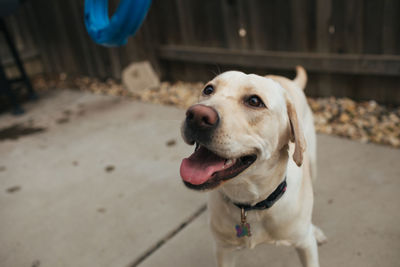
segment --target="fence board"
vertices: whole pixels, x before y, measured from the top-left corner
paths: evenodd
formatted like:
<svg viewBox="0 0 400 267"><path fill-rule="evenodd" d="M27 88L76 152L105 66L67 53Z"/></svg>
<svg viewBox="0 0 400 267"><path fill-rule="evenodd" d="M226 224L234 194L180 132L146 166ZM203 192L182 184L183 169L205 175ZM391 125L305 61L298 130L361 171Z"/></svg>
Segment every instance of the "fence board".
<svg viewBox="0 0 400 267"><path fill-rule="evenodd" d="M276 8L274 13L275 19L273 26L276 28L276 32L274 38L275 38L277 47L276 46L276 50L285 51L293 51L294 47L292 36L292 30L291 26L292 24L291 20L292 18L290 10L291 8L290 0L279 0L276 4Z"/></svg>
<svg viewBox="0 0 400 267"><path fill-rule="evenodd" d="M238 66L289 70L294 68L298 64L302 65L310 71L319 72L327 72L359 74L369 74L395 76L400 75L400 56L370 55L345 54L311 53L287 52L238 50L232 49L191 47L173 46L163 46L159 48L159 55L162 59L179 61L211 64L215 63Z"/></svg>
<svg viewBox="0 0 400 267"><path fill-rule="evenodd" d="M316 42L317 52L322 53L327 53L331 52L331 36L334 29L332 23L332 0L316 0L316 21L317 26L316 35ZM328 73L320 76L317 81L318 83L317 89L320 95L332 95L333 89L331 75Z"/></svg>
<svg viewBox="0 0 400 267"><path fill-rule="evenodd" d="M27 12L25 6L22 6L18 11L18 15L16 18L16 20L20 27L20 40L17 40L20 46L21 45L22 46L22 50L29 51L30 51L34 50L34 46L32 32L30 25L30 23L25 19L27 16ZM20 18L24 18L23 20Z"/></svg>
<svg viewBox="0 0 400 267"><path fill-rule="evenodd" d="M238 1L236 5L237 19L237 27L235 32L239 39L241 49L248 49L251 45L252 39L251 41L252 36L249 33L248 26L249 28L250 23L250 19L251 13L250 15L249 10L248 1L244 0L236 0Z"/></svg>
<svg viewBox="0 0 400 267"><path fill-rule="evenodd" d="M63 52L59 54L63 59L65 67L63 69L64 72L72 73L76 72L81 73L88 67L83 64L77 60L84 58L81 52L80 53L81 49L74 49L76 42L76 35L75 37L76 28L69 25L71 22L71 17L67 14L71 13L70 7L72 6L65 1L54 1L54 4L53 4L56 16L54 16L57 27L60 45Z"/></svg>
<svg viewBox="0 0 400 267"><path fill-rule="evenodd" d="M332 1L332 14L330 23L332 28L330 28L335 30L330 32L331 38L331 47L330 51L336 53L362 53L363 41L363 1L361 0L345 1L341 0L339 1Z"/></svg>
<svg viewBox="0 0 400 267"><path fill-rule="evenodd" d="M332 26L331 23L332 0L317 0L316 8L317 16L316 20L317 22L317 33L316 31L317 37L316 36L317 44L317 51L320 52L330 52L330 43L331 39L329 31L330 26Z"/></svg>
<svg viewBox="0 0 400 267"><path fill-rule="evenodd" d="M48 5L46 0L38 0L33 3L32 2L32 6L34 17L33 19L37 22L37 26L38 32L35 33L38 39L42 40L41 44L39 49L40 53L47 53L49 66L46 67L46 69L50 69L50 72L57 73L61 73L64 69L62 63L59 56L61 51L56 51L61 47L57 47L61 42L55 38L58 33L56 26L54 22L48 19L48 14L52 14L53 10L52 5ZM68 66L64 66L66 68Z"/></svg>
<svg viewBox="0 0 400 267"><path fill-rule="evenodd" d="M363 53L376 54L381 54L383 50L382 45L383 20L384 14L383 15L384 5L384 1L365 1L365 6L363 19L364 21L364 31L363 35L364 41L363 48Z"/></svg>
<svg viewBox="0 0 400 267"><path fill-rule="evenodd" d="M250 15L249 18L248 34L250 34L252 39L252 46L251 48L255 50L261 50L265 48L266 38L266 33L265 29L262 25L260 17L260 13L259 11L260 5L259 1L253 0L255 1L250 1L248 2Z"/></svg>
<svg viewBox="0 0 400 267"><path fill-rule="evenodd" d="M183 42L189 45L193 45L195 40L194 36L193 27L193 21L190 17L190 13L186 12L191 9L191 1L179 0L175 0L178 13L178 19L180 27L181 38Z"/></svg>
<svg viewBox="0 0 400 267"><path fill-rule="evenodd" d="M292 49L296 51L308 51L308 21L307 12L309 8L306 1L291 0L291 18L292 40Z"/></svg>
<svg viewBox="0 0 400 267"><path fill-rule="evenodd" d="M158 29L157 34L161 44L171 44L182 43L181 35L179 31L180 27L178 19L178 14L175 0L157 0L153 2L153 3L150 9L150 15L157 17L155 24ZM168 15L164 14L168 11ZM146 21L143 23L147 23Z"/></svg>
<svg viewBox="0 0 400 267"><path fill-rule="evenodd" d="M400 11L400 2L397 0L384 0L384 15L385 13L383 24L383 35L382 39L383 53L386 54L400 54L400 25L399 21Z"/></svg>
<svg viewBox="0 0 400 267"><path fill-rule="evenodd" d="M227 1L224 0L220 1L221 5L222 15L221 13L222 23L224 27L225 38L226 42L225 43L225 47L232 48L240 48L240 39L237 33L238 27L238 17L237 10L235 6L236 1Z"/></svg>

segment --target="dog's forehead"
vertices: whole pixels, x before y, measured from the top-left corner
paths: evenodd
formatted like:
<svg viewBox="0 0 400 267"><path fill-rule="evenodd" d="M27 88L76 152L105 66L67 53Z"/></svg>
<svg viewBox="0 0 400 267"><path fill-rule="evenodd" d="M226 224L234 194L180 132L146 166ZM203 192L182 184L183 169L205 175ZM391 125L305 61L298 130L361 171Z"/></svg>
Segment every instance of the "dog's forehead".
<svg viewBox="0 0 400 267"><path fill-rule="evenodd" d="M246 80L247 80L247 74L244 73L239 71L227 71L215 77L211 82L215 83L220 86L228 85L230 83L237 84L238 82L242 82Z"/></svg>
<svg viewBox="0 0 400 267"><path fill-rule="evenodd" d="M272 107L276 104L281 106L282 102L284 103L284 90L279 83L269 78L254 74L246 74L242 72L238 71L229 71L221 74L214 78L211 83L215 85L217 89L217 93L223 95L227 97L236 97L241 96L237 94L259 94Z"/></svg>

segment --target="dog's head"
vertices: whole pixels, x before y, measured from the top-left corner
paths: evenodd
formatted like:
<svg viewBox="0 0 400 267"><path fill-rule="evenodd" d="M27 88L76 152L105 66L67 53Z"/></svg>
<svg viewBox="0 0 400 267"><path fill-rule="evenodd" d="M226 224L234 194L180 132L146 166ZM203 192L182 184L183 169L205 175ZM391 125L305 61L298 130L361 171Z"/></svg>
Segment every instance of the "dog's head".
<svg viewBox="0 0 400 267"><path fill-rule="evenodd" d="M284 89L276 82L271 79L252 74L248 75L238 71L229 71L218 76L206 84L202 92L199 103L190 107L186 113L186 118L182 126L182 135L186 143L196 146L195 152L188 158L183 159L180 170L181 176L185 184L191 189L212 189L226 181L236 177L238 179L258 162L265 162L278 152L286 148L290 140L295 142L296 146L293 158L299 166L302 162L302 155L304 148L304 138L298 123L296 112L293 105L289 100Z"/></svg>

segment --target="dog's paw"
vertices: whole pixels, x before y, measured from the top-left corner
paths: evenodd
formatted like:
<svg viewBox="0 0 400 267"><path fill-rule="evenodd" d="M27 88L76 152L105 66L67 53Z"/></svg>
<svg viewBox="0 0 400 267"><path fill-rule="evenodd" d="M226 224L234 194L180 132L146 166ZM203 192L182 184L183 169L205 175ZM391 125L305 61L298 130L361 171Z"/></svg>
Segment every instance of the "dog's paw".
<svg viewBox="0 0 400 267"><path fill-rule="evenodd" d="M314 235L317 241L318 246L320 246L328 242L327 238L321 229L314 225L313 224L314 234Z"/></svg>

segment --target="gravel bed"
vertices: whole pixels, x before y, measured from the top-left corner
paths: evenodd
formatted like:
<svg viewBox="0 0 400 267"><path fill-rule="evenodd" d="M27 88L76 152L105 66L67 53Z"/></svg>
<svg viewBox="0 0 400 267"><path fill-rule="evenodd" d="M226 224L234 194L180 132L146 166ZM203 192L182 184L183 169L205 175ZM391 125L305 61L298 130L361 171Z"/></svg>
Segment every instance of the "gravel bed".
<svg viewBox="0 0 400 267"><path fill-rule="evenodd" d="M330 97L328 98L308 98L308 101L314 113L315 124L317 132L345 137L366 143L370 142L375 143L389 145L393 147L400 148L400 107L389 107L379 104L373 100L361 102L357 102L347 98L340 98ZM128 91L119 83L114 80L110 79L103 81L94 78L82 77L71 78L64 74L62 74L57 77L49 78L38 76L33 79L34 86L39 92L61 88L76 88L80 90L90 91L96 94L118 95L146 102L166 105L170 105L185 108L196 102L203 85L201 82L196 83L178 82L172 84L168 82L162 82L160 87L141 91L138 93L132 93Z"/></svg>

